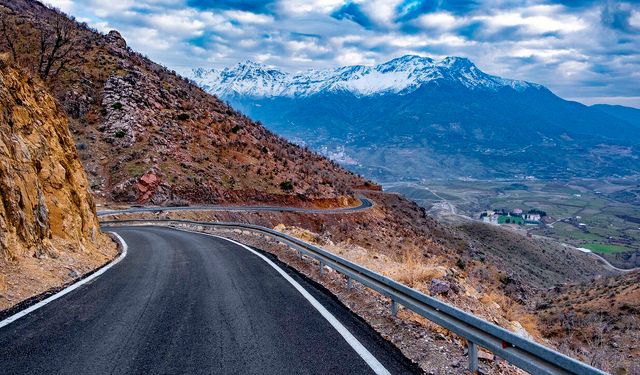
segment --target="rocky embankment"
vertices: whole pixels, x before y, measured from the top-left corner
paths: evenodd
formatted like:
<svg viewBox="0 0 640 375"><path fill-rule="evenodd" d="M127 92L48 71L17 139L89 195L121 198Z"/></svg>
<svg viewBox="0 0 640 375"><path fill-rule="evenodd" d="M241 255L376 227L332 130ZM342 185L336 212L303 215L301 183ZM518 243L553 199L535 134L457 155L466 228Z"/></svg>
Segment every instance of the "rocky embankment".
<svg viewBox="0 0 640 375"><path fill-rule="evenodd" d="M68 128L66 117L59 109L54 99L40 82L7 63L5 57L0 60L0 167L0 311L8 308L27 298L63 284L105 263L117 254L116 246L109 237L101 233L87 179Z"/></svg>

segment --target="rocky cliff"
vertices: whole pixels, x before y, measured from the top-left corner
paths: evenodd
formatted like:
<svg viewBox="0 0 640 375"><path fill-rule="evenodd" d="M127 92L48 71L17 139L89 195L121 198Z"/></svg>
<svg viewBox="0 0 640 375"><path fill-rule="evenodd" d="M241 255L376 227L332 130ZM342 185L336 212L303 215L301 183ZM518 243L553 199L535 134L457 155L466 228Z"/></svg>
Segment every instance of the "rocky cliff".
<svg viewBox="0 0 640 375"><path fill-rule="evenodd" d="M39 80L26 75L19 69L8 64L5 58L0 59L0 310L11 306L31 296L71 280L111 259L116 253L115 246L107 236L101 233L87 179L68 129L68 122L53 98Z"/></svg>

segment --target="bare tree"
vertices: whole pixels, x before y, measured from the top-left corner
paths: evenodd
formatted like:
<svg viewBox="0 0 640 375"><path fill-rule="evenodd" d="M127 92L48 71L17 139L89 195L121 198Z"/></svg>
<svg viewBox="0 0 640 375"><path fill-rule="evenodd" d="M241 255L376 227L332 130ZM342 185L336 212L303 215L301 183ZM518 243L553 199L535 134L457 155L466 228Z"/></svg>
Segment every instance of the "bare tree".
<svg viewBox="0 0 640 375"><path fill-rule="evenodd" d="M42 22L37 25L40 34L39 59L37 71L41 78L44 80L57 76L59 72L63 70L70 59L74 50L77 34L76 28L73 21L61 15L56 14L47 22Z"/></svg>

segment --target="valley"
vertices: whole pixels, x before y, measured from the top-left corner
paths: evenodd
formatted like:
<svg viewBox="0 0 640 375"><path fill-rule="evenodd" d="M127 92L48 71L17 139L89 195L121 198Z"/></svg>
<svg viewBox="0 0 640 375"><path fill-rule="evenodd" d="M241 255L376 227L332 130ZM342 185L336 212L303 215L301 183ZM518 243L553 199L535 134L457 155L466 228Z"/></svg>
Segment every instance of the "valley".
<svg viewBox="0 0 640 375"><path fill-rule="evenodd" d="M541 225L514 226L524 233L549 237L576 247L589 249L603 256L613 264L622 268L633 268L639 266L638 255L640 244L640 227L637 219L640 215L640 206L631 198L638 187L638 178L612 179L576 179L563 181L525 180L431 180L419 182L390 182L383 184L386 190L399 193L416 201L439 219L455 224L469 220L480 220L480 212L490 209L520 209L525 211L533 209L541 210L547 213ZM449 206L454 207L454 214Z"/></svg>

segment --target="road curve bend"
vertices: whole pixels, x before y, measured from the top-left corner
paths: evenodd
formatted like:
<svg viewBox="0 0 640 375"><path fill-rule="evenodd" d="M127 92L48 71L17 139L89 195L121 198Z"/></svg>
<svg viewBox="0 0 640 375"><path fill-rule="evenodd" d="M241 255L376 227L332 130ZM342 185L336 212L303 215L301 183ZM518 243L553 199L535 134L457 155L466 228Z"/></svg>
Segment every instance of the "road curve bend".
<svg viewBox="0 0 640 375"><path fill-rule="evenodd" d="M0 329L0 373L5 374L344 374L373 374L372 367L301 292L258 254L225 239L163 227L137 226L111 228L128 243L128 256L101 276L18 320ZM413 373L417 369L389 343L318 286L281 265L289 276L316 300L390 373Z"/></svg>
<svg viewBox="0 0 640 375"><path fill-rule="evenodd" d="M359 196L360 205L353 207L330 209L316 209L280 206L238 206L216 205L180 206L171 206L135 207L119 210L100 210L97 212L98 216L105 216L121 214L151 212L191 211L230 211L253 212L292 212L312 214L332 214L349 213L363 211L373 207L374 203L365 197Z"/></svg>

